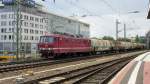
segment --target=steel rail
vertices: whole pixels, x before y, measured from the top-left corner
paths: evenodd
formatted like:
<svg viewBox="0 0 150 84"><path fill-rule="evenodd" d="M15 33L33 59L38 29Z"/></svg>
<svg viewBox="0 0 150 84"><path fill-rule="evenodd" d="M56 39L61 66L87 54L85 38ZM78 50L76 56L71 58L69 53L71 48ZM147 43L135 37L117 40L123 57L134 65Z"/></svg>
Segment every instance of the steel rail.
<svg viewBox="0 0 150 84"><path fill-rule="evenodd" d="M0 68L0 73L5 72L19 70L31 68L39 67L43 66L47 66L61 63L73 62L74 61L83 60L84 58L84 60L92 58L101 57L109 56L114 55L116 55L116 53L109 53L111 54L106 54L101 56L99 55L86 56L74 58L69 59L71 58L60 60L62 59L58 60L49 60L37 62L33 62L32 64L32 62L30 63L16 64L12 65L2 66ZM125 53L120 53L123 54ZM117 55L119 55L118 53Z"/></svg>
<svg viewBox="0 0 150 84"><path fill-rule="evenodd" d="M101 71L106 69L117 64L119 64L123 62L126 62L124 65L129 62L129 60L133 59L134 58L138 55L133 55L134 56L126 57L126 58L116 59L116 60L113 60L108 62L102 63L101 64L98 64L93 66L87 67L81 69L74 70L69 72L61 73L61 74L56 74L57 75L51 76L52 77L40 78L41 79L31 80L31 81L26 81L23 84L39 84L40 83L40 84L44 84L44 83L41 83L46 81L49 80L49 83L48 84L61 84L61 83L76 84L80 83L82 79L82 80L92 75L92 74L97 73L98 71ZM72 80L75 79L76 80L70 83L68 83L69 80ZM106 78L109 78L109 77L106 77ZM55 80L56 78L57 80ZM53 81L51 81L52 79ZM128 62L125 61L128 61ZM59 78L61 78L59 79ZM76 78L78 78L76 79ZM58 79L57 79L58 78ZM106 80L106 79L105 79ZM55 81L54 80L55 80ZM105 82L105 81L104 82Z"/></svg>
<svg viewBox="0 0 150 84"><path fill-rule="evenodd" d="M45 60L53 60L53 59L46 59L47 58L43 59L41 58L41 59L35 59L36 60L12 61L12 62L0 62L0 66L10 66L10 65L27 64L27 63L34 63L35 62L45 61ZM103 54L97 54L97 55L94 55L94 56L100 56L101 55L101 56L106 56L106 55L113 55L113 54L123 54L123 53L130 53L130 52L135 52L135 51L127 51L127 52L113 53L112 51L111 53L103 53ZM86 57L93 57L93 55L92 56L91 55L90 56L86 56ZM81 57L77 57L77 58L83 58L82 56ZM56 60L59 60L59 59L56 59ZM68 56L69 57L69 56ZM68 59L69 59L69 58ZM61 60L62 60L62 59Z"/></svg>

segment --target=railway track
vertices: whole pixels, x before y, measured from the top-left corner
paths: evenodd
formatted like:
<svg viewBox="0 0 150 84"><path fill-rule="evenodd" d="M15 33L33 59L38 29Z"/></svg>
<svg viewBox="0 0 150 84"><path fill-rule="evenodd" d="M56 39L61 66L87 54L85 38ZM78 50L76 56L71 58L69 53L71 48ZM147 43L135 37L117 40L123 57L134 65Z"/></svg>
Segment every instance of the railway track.
<svg viewBox="0 0 150 84"><path fill-rule="evenodd" d="M84 76L79 79L74 81L69 81L72 82L75 84L82 84L86 83L86 84L90 83L101 84L107 84L115 74L121 70L125 65L131 61L130 59L119 63L113 64L111 65L113 66L107 66L103 68L95 70L95 71Z"/></svg>
<svg viewBox="0 0 150 84"><path fill-rule="evenodd" d="M46 61L46 59L38 59L36 60L30 60L18 61L5 62L0 62L0 67L7 66L17 65L22 64L26 64L24 63L28 64L26 63L32 63L39 62Z"/></svg>
<svg viewBox="0 0 150 84"><path fill-rule="evenodd" d="M108 54L98 55L86 56L73 58L69 59L71 58L64 59L52 60L45 60L41 59L43 60L29 61L20 62L6 63L0 63L1 67L0 65L0 73L5 72L18 70L32 68L38 67L51 65L56 64L69 62L81 60L86 59L100 57L101 55L101 57L113 55L117 54L115 53L110 53ZM120 53L117 55L121 54L125 54L123 53Z"/></svg>
<svg viewBox="0 0 150 84"><path fill-rule="evenodd" d="M43 61L48 61L48 59L36 59L36 60L31 60L29 59L29 60L24 60L24 61L0 62L0 67L8 67L8 66L12 66L13 65L14 66L14 65L22 65L22 64L27 64L28 63L28 64L31 64L31 63L36 63L36 62L43 62ZM97 55L94 55L96 58L97 56L102 56L103 57L103 56L107 56L107 55L113 55L117 53L104 53L104 54L97 54ZM74 59L79 59L79 58L82 59L83 58L93 57L93 55L92 56L86 56L86 57L76 57L76 58L72 58L73 61ZM128 53L132 51L128 51L128 52L121 52L117 54L123 54L123 53ZM62 60L62 59L56 59L56 60ZM67 58L69 60L70 58ZM53 60L52 58L51 60ZM133 52L133 51L132 52ZM134 51L135 52L135 51ZM66 59L66 58L65 58Z"/></svg>
<svg viewBox="0 0 150 84"><path fill-rule="evenodd" d="M70 62L60 63L61 62L56 63L52 64L54 63L47 64L50 66L45 65L47 66L37 65L41 67L29 68L29 69L25 67L24 67L25 69L18 70L6 72L4 70L4 73L0 73L0 84L16 84L16 81L18 84L18 81L25 82L25 84L30 84L29 82L32 81L31 84L33 84L33 82L36 83L36 81L43 81L45 79L49 78L54 77L56 76L58 77L55 78L60 78L62 77L56 75L60 75L58 74L68 73L68 71L71 75L71 72L79 70L83 70L81 69L95 65L96 67L96 65L100 65L105 66L101 64L103 64L107 62L115 60L130 57L136 56L135 57L143 53L148 51L139 51L137 52L127 53L123 54L119 54L115 55L117 54L111 56L107 55L110 57L103 56L105 57L98 57L89 59L89 58L85 60L86 59L75 61L69 60ZM82 78L82 74L81 76L78 76ZM92 69L91 67L90 71ZM96 70L96 68L93 69Z"/></svg>
<svg viewBox="0 0 150 84"><path fill-rule="evenodd" d="M86 84L90 83L99 84L106 84L114 75L116 73L124 66L130 61L137 56L130 56L132 57L128 57L124 58L111 61L100 64L79 69L68 72L63 73L48 77L38 79L38 80L27 81L22 84L82 84L83 82L83 84L87 83Z"/></svg>

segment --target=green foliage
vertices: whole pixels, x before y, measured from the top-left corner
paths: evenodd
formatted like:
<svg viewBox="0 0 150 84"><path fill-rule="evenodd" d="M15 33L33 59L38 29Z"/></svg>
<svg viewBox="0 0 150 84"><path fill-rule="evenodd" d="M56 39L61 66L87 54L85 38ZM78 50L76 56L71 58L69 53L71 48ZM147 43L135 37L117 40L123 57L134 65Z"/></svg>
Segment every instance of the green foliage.
<svg viewBox="0 0 150 84"><path fill-rule="evenodd" d="M135 42L140 43L145 43L145 38L144 37L140 37L137 35L136 34Z"/></svg>
<svg viewBox="0 0 150 84"><path fill-rule="evenodd" d="M110 36L105 36L101 39L106 40L114 40L114 38Z"/></svg>
<svg viewBox="0 0 150 84"><path fill-rule="evenodd" d="M131 40L127 38L119 38L116 40L121 41L131 42Z"/></svg>
<svg viewBox="0 0 150 84"><path fill-rule="evenodd" d="M135 42L139 43L140 41L140 39L138 35L136 35L135 40Z"/></svg>
<svg viewBox="0 0 150 84"><path fill-rule="evenodd" d="M97 37L93 37L90 39L99 39Z"/></svg>

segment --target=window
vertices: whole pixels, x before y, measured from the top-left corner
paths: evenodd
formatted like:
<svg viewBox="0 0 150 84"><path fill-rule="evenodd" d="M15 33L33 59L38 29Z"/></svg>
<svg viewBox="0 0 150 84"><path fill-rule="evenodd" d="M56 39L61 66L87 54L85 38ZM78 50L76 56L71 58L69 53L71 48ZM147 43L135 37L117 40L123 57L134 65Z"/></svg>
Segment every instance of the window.
<svg viewBox="0 0 150 84"><path fill-rule="evenodd" d="M28 29L24 29L24 33L28 33Z"/></svg>
<svg viewBox="0 0 150 84"><path fill-rule="evenodd" d="M36 39L34 40L39 40L38 36L34 38Z"/></svg>
<svg viewBox="0 0 150 84"><path fill-rule="evenodd" d="M4 33L4 29L2 27L1 32L2 33Z"/></svg>
<svg viewBox="0 0 150 84"><path fill-rule="evenodd" d="M40 31L40 34L43 34L43 31Z"/></svg>
<svg viewBox="0 0 150 84"><path fill-rule="evenodd" d="M13 15L9 14L9 18L11 18L11 16Z"/></svg>
<svg viewBox="0 0 150 84"><path fill-rule="evenodd" d="M5 36L1 35L1 40L5 39L4 38L4 37Z"/></svg>
<svg viewBox="0 0 150 84"><path fill-rule="evenodd" d="M30 20L33 21L34 21L34 17L30 17Z"/></svg>
<svg viewBox="0 0 150 84"><path fill-rule="evenodd" d="M30 40L34 40L34 37L32 36L31 35Z"/></svg>
<svg viewBox="0 0 150 84"><path fill-rule="evenodd" d="M13 13L12 15L12 19L16 18L16 17Z"/></svg>
<svg viewBox="0 0 150 84"><path fill-rule="evenodd" d="M9 32L11 32L11 30L13 29L9 28Z"/></svg>
<svg viewBox="0 0 150 84"><path fill-rule="evenodd" d="M14 26L16 22L14 21L12 21L12 25Z"/></svg>
<svg viewBox="0 0 150 84"><path fill-rule="evenodd" d="M8 36L4 35L4 40L8 39L7 38L7 37Z"/></svg>
<svg viewBox="0 0 150 84"><path fill-rule="evenodd" d="M35 18L35 21L38 22L39 22L39 18Z"/></svg>
<svg viewBox="0 0 150 84"><path fill-rule="evenodd" d="M40 26L37 24L35 24L35 28L38 28Z"/></svg>
<svg viewBox="0 0 150 84"><path fill-rule="evenodd" d="M14 28L12 28L12 32L14 32Z"/></svg>
<svg viewBox="0 0 150 84"><path fill-rule="evenodd" d="M35 30L35 34L38 34L38 30Z"/></svg>
<svg viewBox="0 0 150 84"><path fill-rule="evenodd" d="M46 42L50 43L54 42L54 38L53 37L45 36L41 36L40 38L40 42Z"/></svg>
<svg viewBox="0 0 150 84"><path fill-rule="evenodd" d="M21 27L20 32L23 33L22 31L23 31Z"/></svg>
<svg viewBox="0 0 150 84"><path fill-rule="evenodd" d="M48 26L45 26L45 29L48 30Z"/></svg>
<svg viewBox="0 0 150 84"><path fill-rule="evenodd" d="M6 26L7 24L7 22L5 21L1 21L1 26Z"/></svg>
<svg viewBox="0 0 150 84"><path fill-rule="evenodd" d="M14 19L14 14L9 14L8 18L10 19Z"/></svg>
<svg viewBox="0 0 150 84"><path fill-rule="evenodd" d="M26 40L26 36L24 36L24 40Z"/></svg>
<svg viewBox="0 0 150 84"><path fill-rule="evenodd" d="M24 26L27 27L28 27L28 22L24 22Z"/></svg>
<svg viewBox="0 0 150 84"><path fill-rule="evenodd" d="M48 23L48 20L45 20L45 23Z"/></svg>
<svg viewBox="0 0 150 84"><path fill-rule="evenodd" d="M9 35L9 40L13 39L12 38L12 37L13 36Z"/></svg>
<svg viewBox="0 0 150 84"><path fill-rule="evenodd" d="M13 25L12 24L12 23L13 22L9 21L9 26Z"/></svg>
<svg viewBox="0 0 150 84"><path fill-rule="evenodd" d="M40 19L40 22L43 23L43 19Z"/></svg>
<svg viewBox="0 0 150 84"><path fill-rule="evenodd" d="M23 17L22 13L20 16L20 19L24 18Z"/></svg>
<svg viewBox="0 0 150 84"><path fill-rule="evenodd" d="M34 27L34 24L32 23L29 24L31 25L29 26Z"/></svg>
<svg viewBox="0 0 150 84"><path fill-rule="evenodd" d="M14 26L15 25L15 21L9 21L9 26Z"/></svg>
<svg viewBox="0 0 150 84"><path fill-rule="evenodd" d="M7 31L7 29L6 28L2 28L1 31L1 33L6 33Z"/></svg>
<svg viewBox="0 0 150 84"><path fill-rule="evenodd" d="M24 19L27 20L28 20L28 16L26 15L24 15Z"/></svg>
<svg viewBox="0 0 150 84"><path fill-rule="evenodd" d="M43 25L40 25L40 29L43 29Z"/></svg>
<svg viewBox="0 0 150 84"><path fill-rule="evenodd" d="M24 36L24 40L28 40L28 36Z"/></svg>
<svg viewBox="0 0 150 84"><path fill-rule="evenodd" d="M7 19L7 15L5 14L3 15L1 15L1 19Z"/></svg>
<svg viewBox="0 0 150 84"><path fill-rule="evenodd" d="M32 35L34 32L34 30L31 29L30 32Z"/></svg>

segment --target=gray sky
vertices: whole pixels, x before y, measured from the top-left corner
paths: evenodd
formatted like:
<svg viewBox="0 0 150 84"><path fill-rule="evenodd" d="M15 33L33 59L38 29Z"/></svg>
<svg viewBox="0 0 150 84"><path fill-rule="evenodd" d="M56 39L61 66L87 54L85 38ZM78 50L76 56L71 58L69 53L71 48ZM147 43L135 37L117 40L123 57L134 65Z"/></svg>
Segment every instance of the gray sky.
<svg viewBox="0 0 150 84"><path fill-rule="evenodd" d="M115 20L118 19L120 20L121 24L119 24L119 30L121 30L122 32L119 33L120 38L121 37L123 36L123 24L125 23L127 26L127 36L129 37L137 35L137 34L140 35L144 36L146 32L150 29L150 21L146 19L147 14L148 10L148 4L149 0L55 0L55 4L53 1L54 0L45 0L45 2L41 2L40 0L35 0L45 5L46 8L51 12L53 12L61 15L68 16L76 15L79 19L90 24L92 26L90 27L91 33L91 37L102 37L106 35L115 37ZM140 11L140 13L127 13L134 11ZM89 15L86 17L79 17L83 15Z"/></svg>

